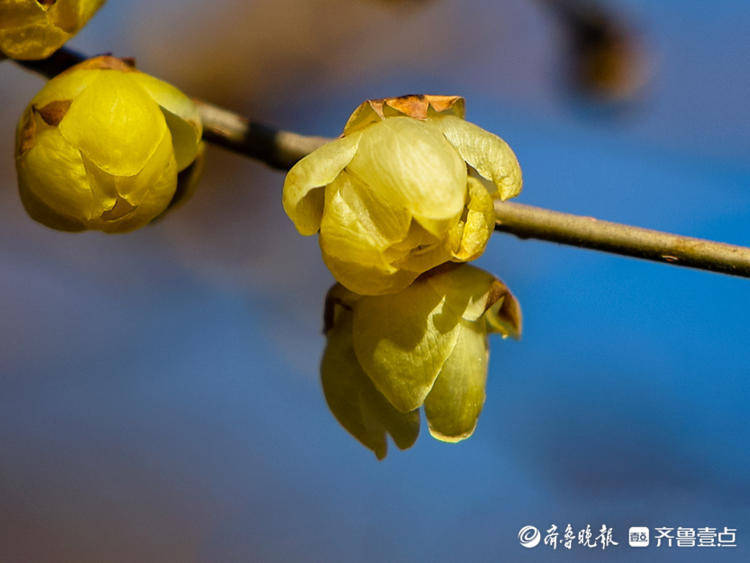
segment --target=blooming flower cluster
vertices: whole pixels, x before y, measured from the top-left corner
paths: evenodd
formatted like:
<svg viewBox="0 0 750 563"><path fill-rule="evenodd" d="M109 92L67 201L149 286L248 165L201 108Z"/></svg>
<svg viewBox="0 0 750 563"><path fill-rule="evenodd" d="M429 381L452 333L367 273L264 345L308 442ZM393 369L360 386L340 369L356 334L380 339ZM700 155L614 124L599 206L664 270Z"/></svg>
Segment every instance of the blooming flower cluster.
<svg viewBox="0 0 750 563"><path fill-rule="evenodd" d="M414 444L419 431L419 408L423 406L431 434L438 439L454 443L472 435L484 403L488 361L487 333L495 332L519 338L521 330L520 306L507 288L490 274L463 263L481 256L495 226L494 200L514 197L521 191L521 170L513 151L502 139L464 120L464 99L453 96L406 96L364 102L350 117L340 138L323 146L298 162L289 172L284 185L283 207L302 235L318 234L323 260L338 283L328 294L326 309L327 346L321 365L322 386L330 409L342 425L381 460L386 454L388 434L402 450Z"/></svg>
<svg viewBox="0 0 750 563"><path fill-rule="evenodd" d="M453 96L407 96L365 102L351 115L340 138L307 155L288 172L283 189L283 207L302 235L318 234L323 259L338 282L329 292L326 304L327 346L320 366L326 402L340 423L381 459L386 455L388 434L402 450L414 444L420 428L419 409L423 407L431 435L440 440L454 443L472 435L484 403L488 361L488 333L519 338L521 330L520 306L505 285L490 274L463 263L481 256L495 226L494 200L515 197L521 190L521 170L513 152L503 140L464 120L464 99ZM21 201L32 218L56 230L75 231L94 229L112 233L130 231L151 222L192 193L202 165L202 125L196 105L177 89L136 69L125 60L103 55L78 64L49 81L27 106L17 127L15 157ZM0 48L7 56L22 58L46 57L82 26L103 2L96 0L0 0Z"/></svg>

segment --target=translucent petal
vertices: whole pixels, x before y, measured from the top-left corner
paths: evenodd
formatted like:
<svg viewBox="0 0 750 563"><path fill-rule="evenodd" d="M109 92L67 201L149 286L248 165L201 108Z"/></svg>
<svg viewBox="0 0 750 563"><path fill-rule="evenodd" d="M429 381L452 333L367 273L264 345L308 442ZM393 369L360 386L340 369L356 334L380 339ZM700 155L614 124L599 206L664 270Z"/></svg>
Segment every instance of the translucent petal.
<svg viewBox="0 0 750 563"><path fill-rule="evenodd" d="M354 308L353 340L355 353L360 364L378 389L397 410L407 412L420 406L429 392L444 362L453 351L458 333L460 316L454 314L444 306L444 298L433 290L430 285L418 281L397 294L372 297L359 301Z"/></svg>
<svg viewBox="0 0 750 563"><path fill-rule="evenodd" d="M31 105L38 107L43 107L52 102L62 100L72 100L84 90L96 78L99 71L90 69L72 69L58 75L52 80L48 81L45 85L34 97L31 101Z"/></svg>
<svg viewBox="0 0 750 563"><path fill-rule="evenodd" d="M197 187L202 176L205 165L205 156L206 144L201 141L195 159L189 166L178 173L177 182L177 187L174 195L168 206L168 210L176 209L192 198L197 189Z"/></svg>
<svg viewBox="0 0 750 563"><path fill-rule="evenodd" d="M99 8L104 4L105 0L57 0L48 10L51 20L59 27L71 34L75 33L82 28Z"/></svg>
<svg viewBox="0 0 750 563"><path fill-rule="evenodd" d="M413 222L406 238L402 241L390 247L386 253L388 259L392 266L416 272L422 273L451 259L451 255L446 248L445 241L437 238L423 228L417 222Z"/></svg>
<svg viewBox="0 0 750 563"><path fill-rule="evenodd" d="M103 171L116 176L133 176L142 170L162 140L167 127L159 107L144 90L132 82L127 73L111 70L99 71L96 78L75 98L59 128L63 136L71 143L78 148Z"/></svg>
<svg viewBox="0 0 750 563"><path fill-rule="evenodd" d="M57 27L43 23L36 25L28 25L7 29L0 29L0 50L12 59L26 60L41 59L49 56L70 38L69 34Z"/></svg>
<svg viewBox="0 0 750 563"><path fill-rule="evenodd" d="M52 4L44 5L37 1L29 0L0 0L0 50L12 58L23 59L38 59L46 57L56 50L81 28L105 0L60 0Z"/></svg>
<svg viewBox="0 0 750 563"><path fill-rule="evenodd" d="M349 163L357 150L361 134L353 134L330 142L317 149L296 163L287 174L284 184L282 200L284 209L302 235L312 235L318 231L323 212L324 196L322 188L331 183Z"/></svg>
<svg viewBox="0 0 750 563"><path fill-rule="evenodd" d="M352 345L352 314L347 311L341 311L337 316L335 324L327 334L327 344L321 364L321 380L326 400L330 409L338 421L359 441L374 452L378 459L383 459L387 452L386 432L390 434L399 448L405 449L413 445L419 434L419 414L416 410L408 413L401 413L394 409L376 389L358 364Z"/></svg>
<svg viewBox="0 0 750 563"><path fill-rule="evenodd" d="M343 261L322 251L322 259L336 280L350 290L361 295L381 295L399 292L406 288L419 276L420 272L394 268L385 262L378 266L371 265L369 266L350 261Z"/></svg>
<svg viewBox="0 0 750 563"><path fill-rule="evenodd" d="M457 152L432 124L406 117L394 117L367 127L361 133L362 137L356 154L347 169L362 180L381 199L406 208L418 219L426 219L425 229L431 230L429 220L439 220L457 218L463 209L466 193L466 166Z"/></svg>
<svg viewBox="0 0 750 563"><path fill-rule="evenodd" d="M457 442L467 438L473 433L485 401L485 392L488 363L488 347L484 323L472 323L462 320L456 344L451 355L446 361L432 389L424 402L425 412L431 435L437 439L448 442Z"/></svg>
<svg viewBox="0 0 750 563"><path fill-rule="evenodd" d="M202 134L202 128L200 116L197 107L188 97L175 87L152 76L139 72L132 72L128 76L146 90L151 97L157 102L162 110L171 133L178 167L180 171L184 169L195 159Z"/></svg>
<svg viewBox="0 0 750 563"><path fill-rule="evenodd" d="M495 218L493 199L484 186L476 178L469 177L467 183L469 197L464 216L449 233L450 243L453 249L452 254L453 258L460 261L470 261L476 259L483 253L494 230Z"/></svg>
<svg viewBox="0 0 750 563"><path fill-rule="evenodd" d="M320 224L320 244L323 252L342 261L356 263L362 265L387 267L383 253L390 245L403 239L408 233L411 220L409 213L403 208L385 205L372 195L368 188L345 171L341 171L337 177L325 190L325 211Z"/></svg>
<svg viewBox="0 0 750 563"><path fill-rule="evenodd" d="M19 187L22 198L32 218L54 228L60 228L51 215L68 217L71 222L85 224L95 212L95 202L80 152L63 138L56 128L46 128L37 132L34 146L16 158Z"/></svg>
<svg viewBox="0 0 750 563"><path fill-rule="evenodd" d="M497 296L493 293L497 280L493 275L479 268L466 264L447 264L442 267L425 275L424 280L436 293L445 296L446 306L455 315L469 321L474 321L480 318L494 302ZM500 282L501 287L506 287Z"/></svg>
<svg viewBox="0 0 750 563"><path fill-rule="evenodd" d="M440 128L448 141L457 149L463 159L481 175L494 183L497 187L500 197L504 200L515 196L520 193L522 185L521 169L515 155L506 142L499 137L482 129L475 125L453 116L448 115L429 120Z"/></svg>
<svg viewBox="0 0 750 563"><path fill-rule="evenodd" d="M493 333L499 333L505 338L509 337L520 340L522 332L522 314L519 302L511 292L498 280L494 289L495 294L500 296L489 309L485 315L485 319L488 332Z"/></svg>
<svg viewBox="0 0 750 563"><path fill-rule="evenodd" d="M177 169L168 130L154 153L139 174L132 176L117 177L109 174L98 168L94 162L84 157L84 161L92 189L100 206L97 214L89 224L89 228L97 229L107 232L127 232L144 226L165 210L174 196L177 183Z"/></svg>

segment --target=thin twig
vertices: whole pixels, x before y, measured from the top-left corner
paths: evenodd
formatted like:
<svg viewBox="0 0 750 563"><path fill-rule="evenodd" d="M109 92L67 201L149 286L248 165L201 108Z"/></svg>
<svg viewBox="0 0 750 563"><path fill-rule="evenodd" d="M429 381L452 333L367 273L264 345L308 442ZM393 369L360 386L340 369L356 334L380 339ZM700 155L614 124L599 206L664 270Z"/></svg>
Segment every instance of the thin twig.
<svg viewBox="0 0 750 563"><path fill-rule="evenodd" d="M525 239L532 238L671 264L750 278L750 248L677 235L509 202L496 202L495 209L497 218L496 231L509 233ZM211 143L259 160L275 168L286 170L301 158L329 140L321 137L306 136L280 130L248 119L238 114L196 99L204 125L204 140ZM14 61L22 66L50 78L87 58L64 47L48 58L40 61Z"/></svg>
<svg viewBox="0 0 750 563"><path fill-rule="evenodd" d="M681 266L713 271L743 277L750 277L750 248L673 234L601 220L595 218L559 212L517 203L496 201L495 208L497 220L495 231L511 233L521 238L532 238L639 258Z"/></svg>

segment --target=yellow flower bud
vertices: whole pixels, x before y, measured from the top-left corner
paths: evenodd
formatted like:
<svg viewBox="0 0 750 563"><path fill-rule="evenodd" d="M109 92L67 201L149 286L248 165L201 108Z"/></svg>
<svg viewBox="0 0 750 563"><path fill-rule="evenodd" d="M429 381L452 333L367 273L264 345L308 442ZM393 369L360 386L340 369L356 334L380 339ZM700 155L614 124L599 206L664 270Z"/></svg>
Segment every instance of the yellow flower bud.
<svg viewBox="0 0 750 563"><path fill-rule="evenodd" d="M39 59L46 58L77 33L103 4L105 0L0 0L0 51L10 58L19 59Z"/></svg>
<svg viewBox="0 0 750 563"><path fill-rule="evenodd" d="M446 264L423 275L401 293L378 296L363 296L355 294L338 284L330 290L326 302L326 325L327 345L321 365L321 377L326 398L331 410L344 427L382 460L386 452L386 432L403 449L412 445L418 433L418 408L423 405L431 434L441 441L455 442L468 438L473 432L484 403L488 360L487 334L495 332L516 338L521 336L521 316L519 304L504 284L489 273L469 265Z"/></svg>
<svg viewBox="0 0 750 563"><path fill-rule="evenodd" d="M319 241L324 261L338 282L352 291L366 295L394 293L404 289L423 272L447 261L470 261L482 254L494 227L493 198L514 198L521 190L521 171L515 155L503 140L464 120L463 98L443 96L407 96L365 102L352 114L340 138L321 147L301 160L289 171L284 184L283 201L284 209L302 235L311 235L320 232Z"/></svg>
<svg viewBox="0 0 750 563"><path fill-rule="evenodd" d="M198 152L202 129L197 109L190 99L172 86L137 70L123 61L112 57L98 57L75 66L54 78L33 98L19 122L16 139L16 162L21 200L32 218L52 228L69 231L93 229L109 232L126 232L145 225L166 209L175 195L178 172L190 166Z"/></svg>

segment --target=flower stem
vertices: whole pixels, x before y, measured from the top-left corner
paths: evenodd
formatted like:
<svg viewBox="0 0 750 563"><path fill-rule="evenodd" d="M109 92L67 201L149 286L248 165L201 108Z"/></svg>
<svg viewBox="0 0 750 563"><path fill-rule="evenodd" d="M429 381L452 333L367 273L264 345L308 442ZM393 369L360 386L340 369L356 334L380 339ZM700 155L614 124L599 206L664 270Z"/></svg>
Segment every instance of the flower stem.
<svg viewBox="0 0 750 563"><path fill-rule="evenodd" d="M750 278L750 248L683 236L580 216L512 202L496 202L495 209L497 218L496 231L510 233L524 239L532 238L671 264ZM205 141L243 155L257 159L277 169L287 170L298 160L329 140L321 137L307 136L270 127L204 101L196 100L203 121ZM18 64L49 78L88 58L67 48L62 48L46 59L35 61L13 61Z"/></svg>

